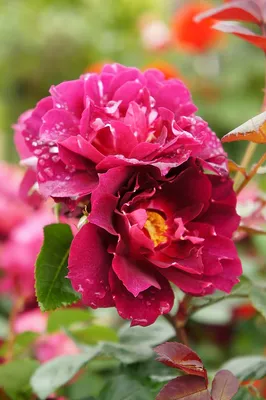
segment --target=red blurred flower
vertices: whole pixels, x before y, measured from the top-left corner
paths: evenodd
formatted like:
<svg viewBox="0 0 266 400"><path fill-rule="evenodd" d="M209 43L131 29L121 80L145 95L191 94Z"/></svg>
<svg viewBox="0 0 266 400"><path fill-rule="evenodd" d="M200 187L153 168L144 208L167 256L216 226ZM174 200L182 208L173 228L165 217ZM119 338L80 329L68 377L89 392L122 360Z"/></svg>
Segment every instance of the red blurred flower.
<svg viewBox="0 0 266 400"><path fill-rule="evenodd" d="M256 309L249 303L248 303L237 306L233 310L233 320L248 320L255 316L257 313Z"/></svg>
<svg viewBox="0 0 266 400"><path fill-rule="evenodd" d="M220 41L222 37L221 33L211 29L214 22L213 18L209 18L203 19L200 23L196 23L194 19L198 14L210 9L212 7L211 3L202 1L191 1L178 8L173 18L172 25L172 40L178 48L197 53L202 53L217 45Z"/></svg>
<svg viewBox="0 0 266 400"><path fill-rule="evenodd" d="M201 296L212 293L217 289L230 292L242 271L235 247L231 239L232 234L239 224L239 218L235 211L236 199L231 179L215 175L205 174L197 160L192 159L172 171L165 178L154 166L122 167L113 168L101 176L98 187L92 194L89 222L83 226L74 239L70 250L69 267L69 277L74 288L81 293L85 304L94 308L115 306L122 317L131 320L131 324L145 326L153 323L160 314L168 313L172 308L174 296L169 281L173 283L183 291L192 295Z"/></svg>
<svg viewBox="0 0 266 400"><path fill-rule="evenodd" d="M225 4L207 11L197 16L196 20L202 22L211 18L223 21L230 21L228 22L219 22L214 25L214 28L219 31L227 33L231 33L249 42L265 51L266 51L265 21L265 14L266 0L232 0L224 2ZM258 25L261 29L262 34L260 35L252 31L246 27L238 23L230 22L235 20L236 21L252 23Z"/></svg>
<svg viewBox="0 0 266 400"><path fill-rule="evenodd" d="M188 160L190 156L199 157L203 167L227 174L226 156L218 139L205 122L194 114L196 108L192 102L190 94L180 80L165 80L163 74L157 70L148 70L142 74L138 69L115 64L105 66L100 74L88 74L76 80L62 83L50 89L51 95L41 100L23 123L20 131L31 154L24 162L28 161L37 168L37 178L41 193L45 196L51 196L62 201L76 201L80 198L88 195L97 187L99 175L113 167L132 165L154 165L165 175L172 169Z"/></svg>

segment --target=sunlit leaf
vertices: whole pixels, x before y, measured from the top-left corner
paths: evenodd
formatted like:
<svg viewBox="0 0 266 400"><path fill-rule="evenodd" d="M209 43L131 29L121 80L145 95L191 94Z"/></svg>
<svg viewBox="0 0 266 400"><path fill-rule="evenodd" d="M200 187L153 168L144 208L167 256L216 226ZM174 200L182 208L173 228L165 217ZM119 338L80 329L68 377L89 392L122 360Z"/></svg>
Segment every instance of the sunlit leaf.
<svg viewBox="0 0 266 400"><path fill-rule="evenodd" d="M264 144L266 143L266 112L264 112L249 120L232 131L230 132L222 138L222 142L229 142L246 140L251 142ZM266 49L266 37L265 39L265 51Z"/></svg>
<svg viewBox="0 0 266 400"><path fill-rule="evenodd" d="M205 379L198 376L193 376L190 375L186 376L178 377L172 380L166 385L163 388L157 396L155 400L176 400L180 399L185 400L211 400L210 394L207 388Z"/></svg>
<svg viewBox="0 0 266 400"><path fill-rule="evenodd" d="M102 353L109 356L113 357L120 361L124 364L130 364L142 361L145 361L151 357L153 353L151 347L144 345L140 343L137 345L129 345L117 343L107 342L102 344Z"/></svg>
<svg viewBox="0 0 266 400"><path fill-rule="evenodd" d="M74 377L77 372L89 361L99 354L100 349L96 346L95 348L87 349L88 350L84 353L76 355L63 355L45 363L38 368L33 375L31 379L31 385L35 393L43 400L57 389L65 384Z"/></svg>
<svg viewBox="0 0 266 400"><path fill-rule="evenodd" d="M39 336L39 334L35 332L27 331L28 332L23 332L15 337L13 348L13 356L16 357L20 355L29 349L30 345L32 345ZM1 347L0 352L0 356L4 356L5 355L8 348L8 344L4 343Z"/></svg>
<svg viewBox="0 0 266 400"><path fill-rule="evenodd" d="M231 400L233 397L237 392L239 387L239 383L235 376L229 371L227 370L221 370L216 374L214 379L212 383L212 388L211 392L212 400Z"/></svg>
<svg viewBox="0 0 266 400"><path fill-rule="evenodd" d="M93 325L82 329L72 330L71 333L72 337L77 341L83 343L91 345L96 344L100 341L117 342L118 342L118 336L115 330L109 327L103 326Z"/></svg>
<svg viewBox="0 0 266 400"><path fill-rule="evenodd" d="M266 320L266 288L257 287L253 287L251 290L250 295L250 299L252 303L252 304L263 316Z"/></svg>
<svg viewBox="0 0 266 400"><path fill-rule="evenodd" d="M138 327L140 326L130 327L130 323L127 323L120 329L119 334L121 343L129 345L137 345L141 342L142 345L146 344L149 346L154 346L164 342L175 336L175 331L171 324L164 320L157 320L154 324L147 327Z"/></svg>
<svg viewBox="0 0 266 400"><path fill-rule="evenodd" d="M74 325L81 323L86 323L92 319L92 313L88 310L84 310L76 308L68 308L64 309L59 309L54 311L50 313L47 324L47 331L50 333L60 330L62 328L68 328Z"/></svg>
<svg viewBox="0 0 266 400"><path fill-rule="evenodd" d="M260 356L244 356L240 357L234 358L223 364L222 368L230 371L241 381L247 381L251 380L253 381L261 379L266 376L266 357Z"/></svg>
<svg viewBox="0 0 266 400"><path fill-rule="evenodd" d="M206 379L207 379L207 373L199 356L188 347L180 343L174 342L166 342L153 349L159 356L157 359L157 361L161 362L171 367L183 370L185 372L192 375L197 375Z"/></svg>
<svg viewBox="0 0 266 400"><path fill-rule="evenodd" d="M30 359L25 359L24 357L23 362L20 360L11 361L11 362L0 365L0 387L4 389L9 395L13 399L18 399L20 394L27 392L28 394L28 389L30 378L36 369L39 365L38 361Z"/></svg>
<svg viewBox="0 0 266 400"><path fill-rule="evenodd" d="M220 6L206 11L198 15L195 20L198 22L206 18L212 17L218 20L236 20L245 22L249 22L260 23L261 17L258 7L253 2L248 0L244 1L238 1L231 1L230 3L226 4Z"/></svg>
<svg viewBox="0 0 266 400"><path fill-rule="evenodd" d="M69 250L73 237L70 226L66 224L52 224L44 227L44 243L36 263L36 269L35 273L36 283L36 294L40 308L44 311L53 310L61 306L71 304L79 299L79 295L74 291L69 280L66 277L68 272L67 267Z"/></svg>

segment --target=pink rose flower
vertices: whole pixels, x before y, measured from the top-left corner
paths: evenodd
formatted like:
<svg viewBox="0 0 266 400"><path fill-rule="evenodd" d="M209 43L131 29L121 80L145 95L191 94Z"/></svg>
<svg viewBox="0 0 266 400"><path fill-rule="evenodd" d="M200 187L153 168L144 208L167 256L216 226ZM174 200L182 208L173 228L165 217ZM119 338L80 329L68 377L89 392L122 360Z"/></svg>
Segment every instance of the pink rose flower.
<svg viewBox="0 0 266 400"><path fill-rule="evenodd" d="M76 200L90 194L98 185L98 174L119 166L155 165L164 176L173 168L177 167L192 157L197 157L203 167L221 173L227 173L226 158L218 139L205 122L194 114L196 110L189 92L182 82L176 79L166 80L159 70L148 70L143 73L135 68L129 68L118 64L104 65L101 73L89 73L76 80L65 82L50 88L50 96L41 100L36 107L20 120L16 127L21 133L29 151L24 162L37 170L37 180L42 194L63 201ZM18 149L22 147L19 133L16 138Z"/></svg>
<svg viewBox="0 0 266 400"><path fill-rule="evenodd" d="M16 167L1 162L0 165L0 240L6 238L12 229L24 220L31 212L30 208L19 199L19 186L22 178L22 174L20 170Z"/></svg>
<svg viewBox="0 0 266 400"><path fill-rule="evenodd" d="M115 306L121 317L131 320L131 325L140 325L145 326L153 323L159 315L168 313L173 306L174 296L170 281L184 292L196 296L201 296L212 293L218 289L229 293L243 271L231 236L239 224L239 217L236 212L236 197L232 187L231 179L213 174L205 174L198 159L191 159L173 170L165 178L155 166L122 166L113 168L100 176L98 188L93 191L91 198L91 210L88 223L84 225L75 237L70 250L69 267L69 277L75 290L80 291L84 303L93 308Z"/></svg>
<svg viewBox="0 0 266 400"><path fill-rule="evenodd" d="M48 313L45 313L41 312L39 308L37 308L32 310L24 312L18 315L15 321L14 329L16 334L21 334L21 333L29 331L37 333L44 333L46 329L48 317Z"/></svg>
<svg viewBox="0 0 266 400"><path fill-rule="evenodd" d="M15 332L18 334L28 331L31 331L42 334L37 339L34 345L34 353L36 358L42 363L46 362L56 357L63 355L67 355L78 354L79 350L75 344L66 334L62 332L58 332L51 334L45 334L47 323L48 317L48 313L42 313L39 309L36 309L20 314L17 318L15 322Z"/></svg>
<svg viewBox="0 0 266 400"><path fill-rule="evenodd" d="M251 182L247 187L242 190L237 199L237 209L238 213L241 217L240 228L234 235L234 241L243 239L254 231L263 233L266 229L266 198L265 194L261 191L255 182Z"/></svg>
<svg viewBox="0 0 266 400"><path fill-rule="evenodd" d="M19 195L22 200L26 203L35 208L39 208L43 200L43 199L39 192L36 184L37 180L36 171L36 161L34 156L33 158L30 151L27 146L22 133L26 127L25 122L27 119L31 117L33 110L28 110L21 115L18 120L17 124L13 124L14 134L14 142L18 153L22 161L22 164L25 163L33 168L27 170L20 185Z"/></svg>
<svg viewBox="0 0 266 400"><path fill-rule="evenodd" d="M43 242L43 227L55 221L52 211L44 209L44 210L37 211L27 217L27 219L13 229L10 234L7 241L2 246L0 257L0 262L1 272L3 275L0 279L0 292L9 292L10 295L17 296L22 296L26 298L32 298L34 295L34 268L38 253L39 253Z"/></svg>
<svg viewBox="0 0 266 400"><path fill-rule="evenodd" d="M78 348L74 342L63 332L51 334L49 335L45 335L37 339L35 346L35 354L37 359L42 363L46 362L54 358L64 355L74 355L80 352Z"/></svg>

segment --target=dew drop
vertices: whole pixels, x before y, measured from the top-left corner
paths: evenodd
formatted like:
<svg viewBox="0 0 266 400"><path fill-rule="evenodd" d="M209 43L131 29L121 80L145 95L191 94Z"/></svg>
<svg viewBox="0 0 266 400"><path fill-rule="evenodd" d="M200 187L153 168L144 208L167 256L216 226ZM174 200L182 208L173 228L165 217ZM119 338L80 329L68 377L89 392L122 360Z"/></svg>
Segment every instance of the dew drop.
<svg viewBox="0 0 266 400"><path fill-rule="evenodd" d="M161 302L160 305L159 309L161 314L165 313L169 311L169 303L167 302Z"/></svg>
<svg viewBox="0 0 266 400"><path fill-rule="evenodd" d="M52 178L54 175L54 173L52 169L48 167L44 169L44 171L48 177Z"/></svg>
<svg viewBox="0 0 266 400"><path fill-rule="evenodd" d="M40 182L45 182L45 178L43 176L41 172L38 173L38 178Z"/></svg>
<svg viewBox="0 0 266 400"><path fill-rule="evenodd" d="M52 157L52 161L55 163L59 162L60 158L60 157L55 155L53 156Z"/></svg>

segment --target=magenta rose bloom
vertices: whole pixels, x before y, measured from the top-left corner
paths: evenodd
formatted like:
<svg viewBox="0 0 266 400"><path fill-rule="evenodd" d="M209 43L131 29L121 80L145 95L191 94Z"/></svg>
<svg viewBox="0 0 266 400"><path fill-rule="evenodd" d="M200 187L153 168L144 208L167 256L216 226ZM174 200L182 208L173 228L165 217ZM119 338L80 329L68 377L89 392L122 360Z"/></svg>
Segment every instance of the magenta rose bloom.
<svg viewBox="0 0 266 400"><path fill-rule="evenodd" d="M197 157L203 167L219 173L226 173L226 158L218 139L205 122L194 114L196 108L192 102L190 94L182 82L176 79L166 80L159 70L148 70L143 73L137 69L114 64L105 66L100 74L87 74L76 80L64 82L50 89L50 96L41 100L34 109L23 115L16 126L16 144L22 156L26 153L24 163L36 169L41 194L64 201L77 200L91 193L98 184L98 174L118 166L127 166L154 165L160 170L162 175L166 175L170 169L179 166L191 157Z"/></svg>
<svg viewBox="0 0 266 400"><path fill-rule="evenodd" d="M239 217L236 212L236 197L232 187L231 178L205 173L198 159L191 158L186 162L170 171L167 176L163 176L157 167L152 166L116 167L101 175L97 189L93 191L91 198L91 212L87 222L75 237L70 250L69 267L69 277L75 290L81 292L84 303L93 308L115 306L122 318L131 319L131 325L140 325L145 326L153 323L159 315L168 313L173 306L174 296L170 282L186 293L196 296L201 296L212 293L218 289L229 293L243 271L231 236L239 224Z"/></svg>

